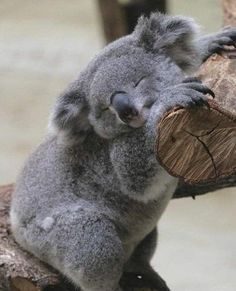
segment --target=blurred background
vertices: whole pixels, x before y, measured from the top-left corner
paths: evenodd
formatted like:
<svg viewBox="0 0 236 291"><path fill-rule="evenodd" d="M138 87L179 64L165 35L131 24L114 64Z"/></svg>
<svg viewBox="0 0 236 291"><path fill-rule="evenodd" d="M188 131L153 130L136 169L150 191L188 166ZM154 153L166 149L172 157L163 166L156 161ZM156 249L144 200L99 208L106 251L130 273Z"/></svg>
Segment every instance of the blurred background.
<svg viewBox="0 0 236 291"><path fill-rule="evenodd" d="M125 26L119 20L119 13L111 17L117 20L117 27L110 26L112 7L108 7L114 1L80 0L40 0L0 0L0 7L0 181L1 185L14 182L19 171L28 155L42 140L47 130L48 115L56 97L100 49L113 38L128 31L132 27L133 22ZM153 265L167 281L172 291L236 291L236 189L234 188L199 197L195 201L191 199L183 199L171 202L160 223L160 235L158 253L153 260ZM161 1L149 1L171 14L180 14L194 17L200 24L204 33L215 31L222 26L222 12L220 0L203 0L193 1L175 0ZM120 0L118 4L123 7L127 19L131 19L130 0Z"/></svg>

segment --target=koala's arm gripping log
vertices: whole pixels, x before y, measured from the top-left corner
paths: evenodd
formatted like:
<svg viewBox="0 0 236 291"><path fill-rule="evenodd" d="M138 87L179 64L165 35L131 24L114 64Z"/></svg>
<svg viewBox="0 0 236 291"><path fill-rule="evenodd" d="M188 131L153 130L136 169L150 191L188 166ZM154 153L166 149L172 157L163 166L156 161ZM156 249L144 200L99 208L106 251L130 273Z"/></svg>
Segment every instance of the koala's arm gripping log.
<svg viewBox="0 0 236 291"><path fill-rule="evenodd" d="M236 99L235 95L236 85L236 52L233 50L222 56L212 56L202 67L196 76L205 84L215 92L215 99L210 101L210 110L206 107L200 107L193 109L174 109L166 114L157 126L157 158L167 171L173 175L181 178L182 182L176 192L175 197L191 196L202 194L222 188L235 186L236 176Z"/></svg>

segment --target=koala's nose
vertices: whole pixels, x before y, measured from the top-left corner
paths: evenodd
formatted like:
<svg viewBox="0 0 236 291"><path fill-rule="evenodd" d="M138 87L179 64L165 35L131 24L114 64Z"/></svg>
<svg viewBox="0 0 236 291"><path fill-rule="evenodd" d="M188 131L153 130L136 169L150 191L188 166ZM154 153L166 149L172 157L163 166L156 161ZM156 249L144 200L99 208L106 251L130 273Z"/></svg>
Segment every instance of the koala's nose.
<svg viewBox="0 0 236 291"><path fill-rule="evenodd" d="M121 121L131 126L132 127L139 127L144 123L139 111L130 97L127 93L122 91L119 91L112 94L111 99L111 108L118 116Z"/></svg>

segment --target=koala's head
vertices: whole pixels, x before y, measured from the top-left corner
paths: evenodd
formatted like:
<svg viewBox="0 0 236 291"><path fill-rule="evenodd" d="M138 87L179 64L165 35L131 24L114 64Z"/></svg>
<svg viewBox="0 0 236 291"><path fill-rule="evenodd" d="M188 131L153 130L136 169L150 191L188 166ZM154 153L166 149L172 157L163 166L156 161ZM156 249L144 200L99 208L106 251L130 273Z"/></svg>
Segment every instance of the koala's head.
<svg viewBox="0 0 236 291"><path fill-rule="evenodd" d="M191 19L166 16L155 12L148 18L141 17L133 33L120 39L109 45L97 56L91 62L76 82L71 85L64 94L59 97L53 112L51 122L57 133L67 141L81 142L89 131L94 131L103 138L112 138L123 133L142 126L148 118L149 110L158 97L161 90L175 78L174 70L184 70L194 65L194 60L197 53L192 41L197 26Z"/></svg>

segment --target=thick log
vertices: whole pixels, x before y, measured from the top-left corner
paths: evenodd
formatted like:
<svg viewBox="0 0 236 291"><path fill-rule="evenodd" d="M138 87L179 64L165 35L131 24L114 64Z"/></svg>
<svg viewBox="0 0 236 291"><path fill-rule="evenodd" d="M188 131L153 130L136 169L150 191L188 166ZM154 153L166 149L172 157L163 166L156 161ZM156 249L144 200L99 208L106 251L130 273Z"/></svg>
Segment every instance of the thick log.
<svg viewBox="0 0 236 291"><path fill-rule="evenodd" d="M214 58L209 60L202 69L201 77L205 81L207 76L211 82L207 85L213 86L218 84L218 90L223 94L218 93L219 103L224 102L225 93L232 95L226 100L231 100L232 103L227 107L232 110L236 110L236 106L235 87L236 74L235 65L235 61L229 60L225 60L218 56L219 63ZM236 187L236 173L233 173L232 175L208 182L209 183L197 184L190 184L186 183L182 180L180 181L177 189L174 194L173 198L179 198L200 195L205 194L216 191L220 189L231 187ZM229 25L236 26L236 0L222 0L223 13L224 17L224 25ZM228 81L228 73L232 74L235 76ZM221 68L220 70L216 68L221 62ZM219 86L222 81L223 86L222 86L220 90ZM223 83L221 78L225 79ZM231 69L234 65L234 70ZM224 84L227 84L225 88ZM235 139L233 143L236 143ZM223 65L226 64L226 67ZM233 63L233 65L229 64Z"/></svg>
<svg viewBox="0 0 236 291"><path fill-rule="evenodd" d="M223 56L212 56L202 67L196 76L205 84L215 92L215 100L209 100L210 108L206 106L198 107L191 109L175 108L166 114L157 126L157 158L169 173L182 179L189 184L213 185L219 180L224 183L224 179L236 173L236 98L235 94L236 82L236 55L234 50L231 50Z"/></svg>

